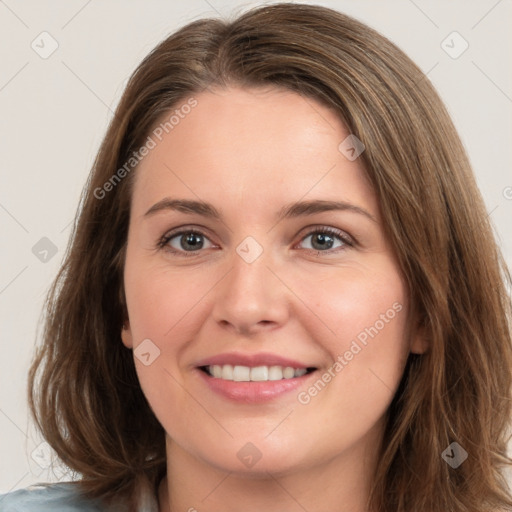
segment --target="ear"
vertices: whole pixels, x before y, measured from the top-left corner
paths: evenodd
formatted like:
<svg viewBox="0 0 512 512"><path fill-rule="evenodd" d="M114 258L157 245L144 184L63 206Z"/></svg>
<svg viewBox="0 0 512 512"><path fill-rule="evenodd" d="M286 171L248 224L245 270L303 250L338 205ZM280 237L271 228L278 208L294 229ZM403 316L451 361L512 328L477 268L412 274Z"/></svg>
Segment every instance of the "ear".
<svg viewBox="0 0 512 512"><path fill-rule="evenodd" d="M423 323L420 325L416 325L411 334L410 340L410 352L416 354L422 354L428 351L430 347L430 343L427 336L425 327Z"/></svg>
<svg viewBox="0 0 512 512"><path fill-rule="evenodd" d="M128 319L123 325L121 333L121 338L123 343L127 348L132 349L133 347L133 338L130 326Z"/></svg>

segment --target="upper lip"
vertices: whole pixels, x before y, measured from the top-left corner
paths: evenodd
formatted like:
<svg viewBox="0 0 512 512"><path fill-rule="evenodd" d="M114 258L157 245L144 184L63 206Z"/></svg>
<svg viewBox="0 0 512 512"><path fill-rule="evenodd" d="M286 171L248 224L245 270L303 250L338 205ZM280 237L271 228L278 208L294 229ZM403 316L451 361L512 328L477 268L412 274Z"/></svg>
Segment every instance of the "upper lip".
<svg viewBox="0 0 512 512"><path fill-rule="evenodd" d="M250 367L265 366L274 366L291 367L296 369L303 368L312 368L313 366L274 354L270 353L263 353L247 354L232 352L215 355L199 361L196 365L198 367L217 365L225 365L229 364L235 366L237 365Z"/></svg>

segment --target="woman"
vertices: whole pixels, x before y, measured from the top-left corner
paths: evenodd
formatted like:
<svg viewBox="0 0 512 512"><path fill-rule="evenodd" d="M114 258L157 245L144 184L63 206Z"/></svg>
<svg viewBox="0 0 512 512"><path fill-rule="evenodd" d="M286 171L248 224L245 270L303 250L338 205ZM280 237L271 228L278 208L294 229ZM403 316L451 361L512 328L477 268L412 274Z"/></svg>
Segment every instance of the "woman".
<svg viewBox="0 0 512 512"><path fill-rule="evenodd" d="M39 428L65 464L82 476L78 482L19 491L2 498L7 510L65 510L72 502L77 510L227 511L232 510L472 511L511 510L512 498L501 471L510 461L506 452L510 411L511 369L510 302L503 283L511 280L497 247L468 160L446 110L426 77L395 45L363 24L337 12L318 6L281 4L254 9L231 22L203 20L189 24L156 47L131 77L98 155L84 194L68 256L49 296L45 336L30 372L30 403Z"/></svg>

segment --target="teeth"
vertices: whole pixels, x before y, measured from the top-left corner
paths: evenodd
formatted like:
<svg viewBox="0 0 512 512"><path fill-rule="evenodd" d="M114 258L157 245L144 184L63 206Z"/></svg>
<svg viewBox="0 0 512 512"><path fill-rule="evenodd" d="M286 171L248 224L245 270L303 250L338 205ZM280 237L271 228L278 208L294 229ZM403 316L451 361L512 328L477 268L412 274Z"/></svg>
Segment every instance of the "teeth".
<svg viewBox="0 0 512 512"><path fill-rule="evenodd" d="M214 377L238 382L257 381L272 381L284 379L290 379L296 377L301 377L307 373L306 368L294 369L293 367L271 366L266 366L250 367L238 365L234 366L230 365L213 365L207 367L208 373Z"/></svg>
<svg viewBox="0 0 512 512"><path fill-rule="evenodd" d="M293 368L289 367L285 367L283 371L283 378L288 379L293 378L295 373Z"/></svg>
<svg viewBox="0 0 512 512"><path fill-rule="evenodd" d="M235 366L233 370L233 380L238 382L245 381L250 381L251 379L251 370L249 367L241 366Z"/></svg>
<svg viewBox="0 0 512 512"><path fill-rule="evenodd" d="M269 368L266 366L261 366L257 367L251 368L250 373L250 380L253 381L265 381L269 380Z"/></svg>
<svg viewBox="0 0 512 512"><path fill-rule="evenodd" d="M221 367L221 378L225 380L233 380L234 376L233 375L233 367L230 365L224 365Z"/></svg>
<svg viewBox="0 0 512 512"><path fill-rule="evenodd" d="M283 377L283 372L282 367L278 366L273 366L269 368L268 375L268 379L271 380L281 380Z"/></svg>

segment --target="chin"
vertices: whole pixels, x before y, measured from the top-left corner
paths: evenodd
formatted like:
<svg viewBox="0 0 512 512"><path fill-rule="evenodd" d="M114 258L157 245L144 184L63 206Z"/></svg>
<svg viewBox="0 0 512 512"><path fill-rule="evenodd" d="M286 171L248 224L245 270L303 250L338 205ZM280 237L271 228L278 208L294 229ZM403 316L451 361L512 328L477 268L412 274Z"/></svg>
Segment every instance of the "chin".
<svg viewBox="0 0 512 512"><path fill-rule="evenodd" d="M274 474L282 474L291 473L307 465L303 455L303 451L290 445L290 440L275 438L272 443L267 439L262 440L257 436L244 436L235 438L224 444L218 443L214 451L209 447L204 447L196 452L197 456L210 465L222 471L236 473L249 478L268 478L268 473Z"/></svg>

